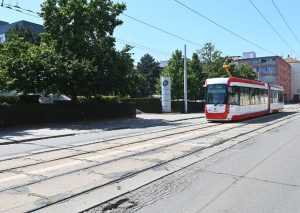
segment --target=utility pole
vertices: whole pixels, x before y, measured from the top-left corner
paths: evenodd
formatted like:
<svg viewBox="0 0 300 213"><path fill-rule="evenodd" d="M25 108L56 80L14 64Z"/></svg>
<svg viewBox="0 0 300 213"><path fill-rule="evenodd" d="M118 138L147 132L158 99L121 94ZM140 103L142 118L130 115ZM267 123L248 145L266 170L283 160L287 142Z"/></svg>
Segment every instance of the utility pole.
<svg viewBox="0 0 300 213"><path fill-rule="evenodd" d="M184 97L185 109L185 113L188 113L187 96L187 65L186 50L186 43L184 46Z"/></svg>

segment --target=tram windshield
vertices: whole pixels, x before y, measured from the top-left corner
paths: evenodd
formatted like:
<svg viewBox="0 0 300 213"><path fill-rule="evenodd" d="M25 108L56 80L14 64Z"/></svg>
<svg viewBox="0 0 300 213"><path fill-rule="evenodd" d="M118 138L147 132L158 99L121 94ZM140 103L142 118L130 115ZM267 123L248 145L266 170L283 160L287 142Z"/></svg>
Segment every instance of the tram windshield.
<svg viewBox="0 0 300 213"><path fill-rule="evenodd" d="M209 104L215 104L213 105L222 104L226 104L227 84L212 84L207 86L207 98L206 103Z"/></svg>

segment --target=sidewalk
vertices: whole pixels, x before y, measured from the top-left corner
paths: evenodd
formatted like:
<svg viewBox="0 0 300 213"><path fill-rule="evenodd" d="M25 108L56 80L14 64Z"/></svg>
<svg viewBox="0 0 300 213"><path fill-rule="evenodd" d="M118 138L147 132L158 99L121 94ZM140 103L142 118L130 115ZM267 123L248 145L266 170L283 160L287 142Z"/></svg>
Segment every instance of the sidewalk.
<svg viewBox="0 0 300 213"><path fill-rule="evenodd" d="M171 114L137 114L136 119L123 119L109 120L94 122L96 121L88 122L83 122L71 124L55 124L43 125L43 127L37 127L24 129L6 130L0 130L0 145L11 144L29 141L52 138L71 136L75 135L93 133L97 132L114 130L121 129L130 129L131 127L142 126L154 126L163 123L167 123L190 119L204 117L204 113L178 114L169 113Z"/></svg>

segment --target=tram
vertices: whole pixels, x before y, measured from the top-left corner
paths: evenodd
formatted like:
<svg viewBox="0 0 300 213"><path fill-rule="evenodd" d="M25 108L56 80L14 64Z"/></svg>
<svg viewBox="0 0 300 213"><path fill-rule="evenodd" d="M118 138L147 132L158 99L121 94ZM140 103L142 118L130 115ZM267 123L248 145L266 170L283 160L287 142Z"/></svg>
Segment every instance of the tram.
<svg viewBox="0 0 300 213"><path fill-rule="evenodd" d="M208 121L235 121L265 115L271 113L282 111L284 107L284 90L282 86L256 81L232 77L227 78L213 78L205 80L206 94L205 116Z"/></svg>

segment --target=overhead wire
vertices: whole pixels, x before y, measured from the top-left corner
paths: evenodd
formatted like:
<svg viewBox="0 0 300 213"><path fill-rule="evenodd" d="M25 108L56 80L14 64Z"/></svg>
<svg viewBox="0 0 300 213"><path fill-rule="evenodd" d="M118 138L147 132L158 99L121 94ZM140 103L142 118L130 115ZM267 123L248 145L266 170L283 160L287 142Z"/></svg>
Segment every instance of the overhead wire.
<svg viewBox="0 0 300 213"><path fill-rule="evenodd" d="M257 44L242 36L236 33L224 26L218 23L204 15L188 6L185 4L177 0L173 0L177 3L183 7L191 11L196 14L212 23L217 26L228 32L233 35L247 42L260 49L273 55L279 55Z"/></svg>
<svg viewBox="0 0 300 213"><path fill-rule="evenodd" d="M204 46L188 39L182 37L173 33L167 31L153 25L145 22L137 18L135 18L127 14L123 13L124 16L131 19L143 24L154 29L159 31L168 35L176 38L194 45L200 47ZM136 48L144 50L147 50L151 52L167 56L171 56L172 54L162 51L158 50L138 44L120 39L117 38L117 42L120 43L130 45L135 47ZM14 5L7 4L3 4L3 7L28 15L38 18L41 18L38 13L28 9L23 8L18 5L12 6ZM4 0L2 0L3 3ZM224 53L223 53L223 54L227 55ZM33 14L28 14L31 13ZM37 15L32 15L35 14Z"/></svg>
<svg viewBox="0 0 300 213"><path fill-rule="evenodd" d="M39 15L39 14L30 10L25 9L18 6L19 5L14 6L10 4L3 3L4 1L2 0L2 2L0 6L4 8L8 9L21 13L28 15L33 17L42 19Z"/></svg>
<svg viewBox="0 0 300 213"><path fill-rule="evenodd" d="M203 46L197 43L182 37L175 34L162 29L155 26L151 24L145 22L139 19L133 17L127 14L124 13L121 15L125 15L124 16L136 21L145 25L152 28L169 35L170 36L174 37L181 40L197 46L201 47Z"/></svg>
<svg viewBox="0 0 300 213"><path fill-rule="evenodd" d="M116 41L119 43L126 44L124 45L129 45L142 50L147 50L147 51L159 54L166 56L172 56L172 54L162 51L148 47L132 42L124 40L125 39L116 38Z"/></svg>
<svg viewBox="0 0 300 213"><path fill-rule="evenodd" d="M162 55L167 56L171 56L171 54L163 51L158 50L148 47L132 42L126 41L122 39L116 38L117 42L120 43L127 45L129 45L142 50L147 50L147 51ZM31 13L37 14L39 13L34 12L31 10L26 9L21 7L17 5L15 6L8 4L2 3L5 1L3 0L2 0L1 4L1 8L2 7L16 11L24 14L39 18L42 18L39 16L37 16L23 11L27 11ZM18 9L15 9L16 8Z"/></svg>
<svg viewBox="0 0 300 213"><path fill-rule="evenodd" d="M271 0L274 6L281 17L285 23L289 30L292 34L298 43L300 44L300 42L298 38L290 26L280 10L276 4L273 0Z"/></svg>
<svg viewBox="0 0 300 213"><path fill-rule="evenodd" d="M281 35L270 22L263 14L256 6L251 0L248 0L251 4L257 11L266 22L271 28L275 33L286 45L287 46L291 49L290 50L296 53L293 49L289 44Z"/></svg>

